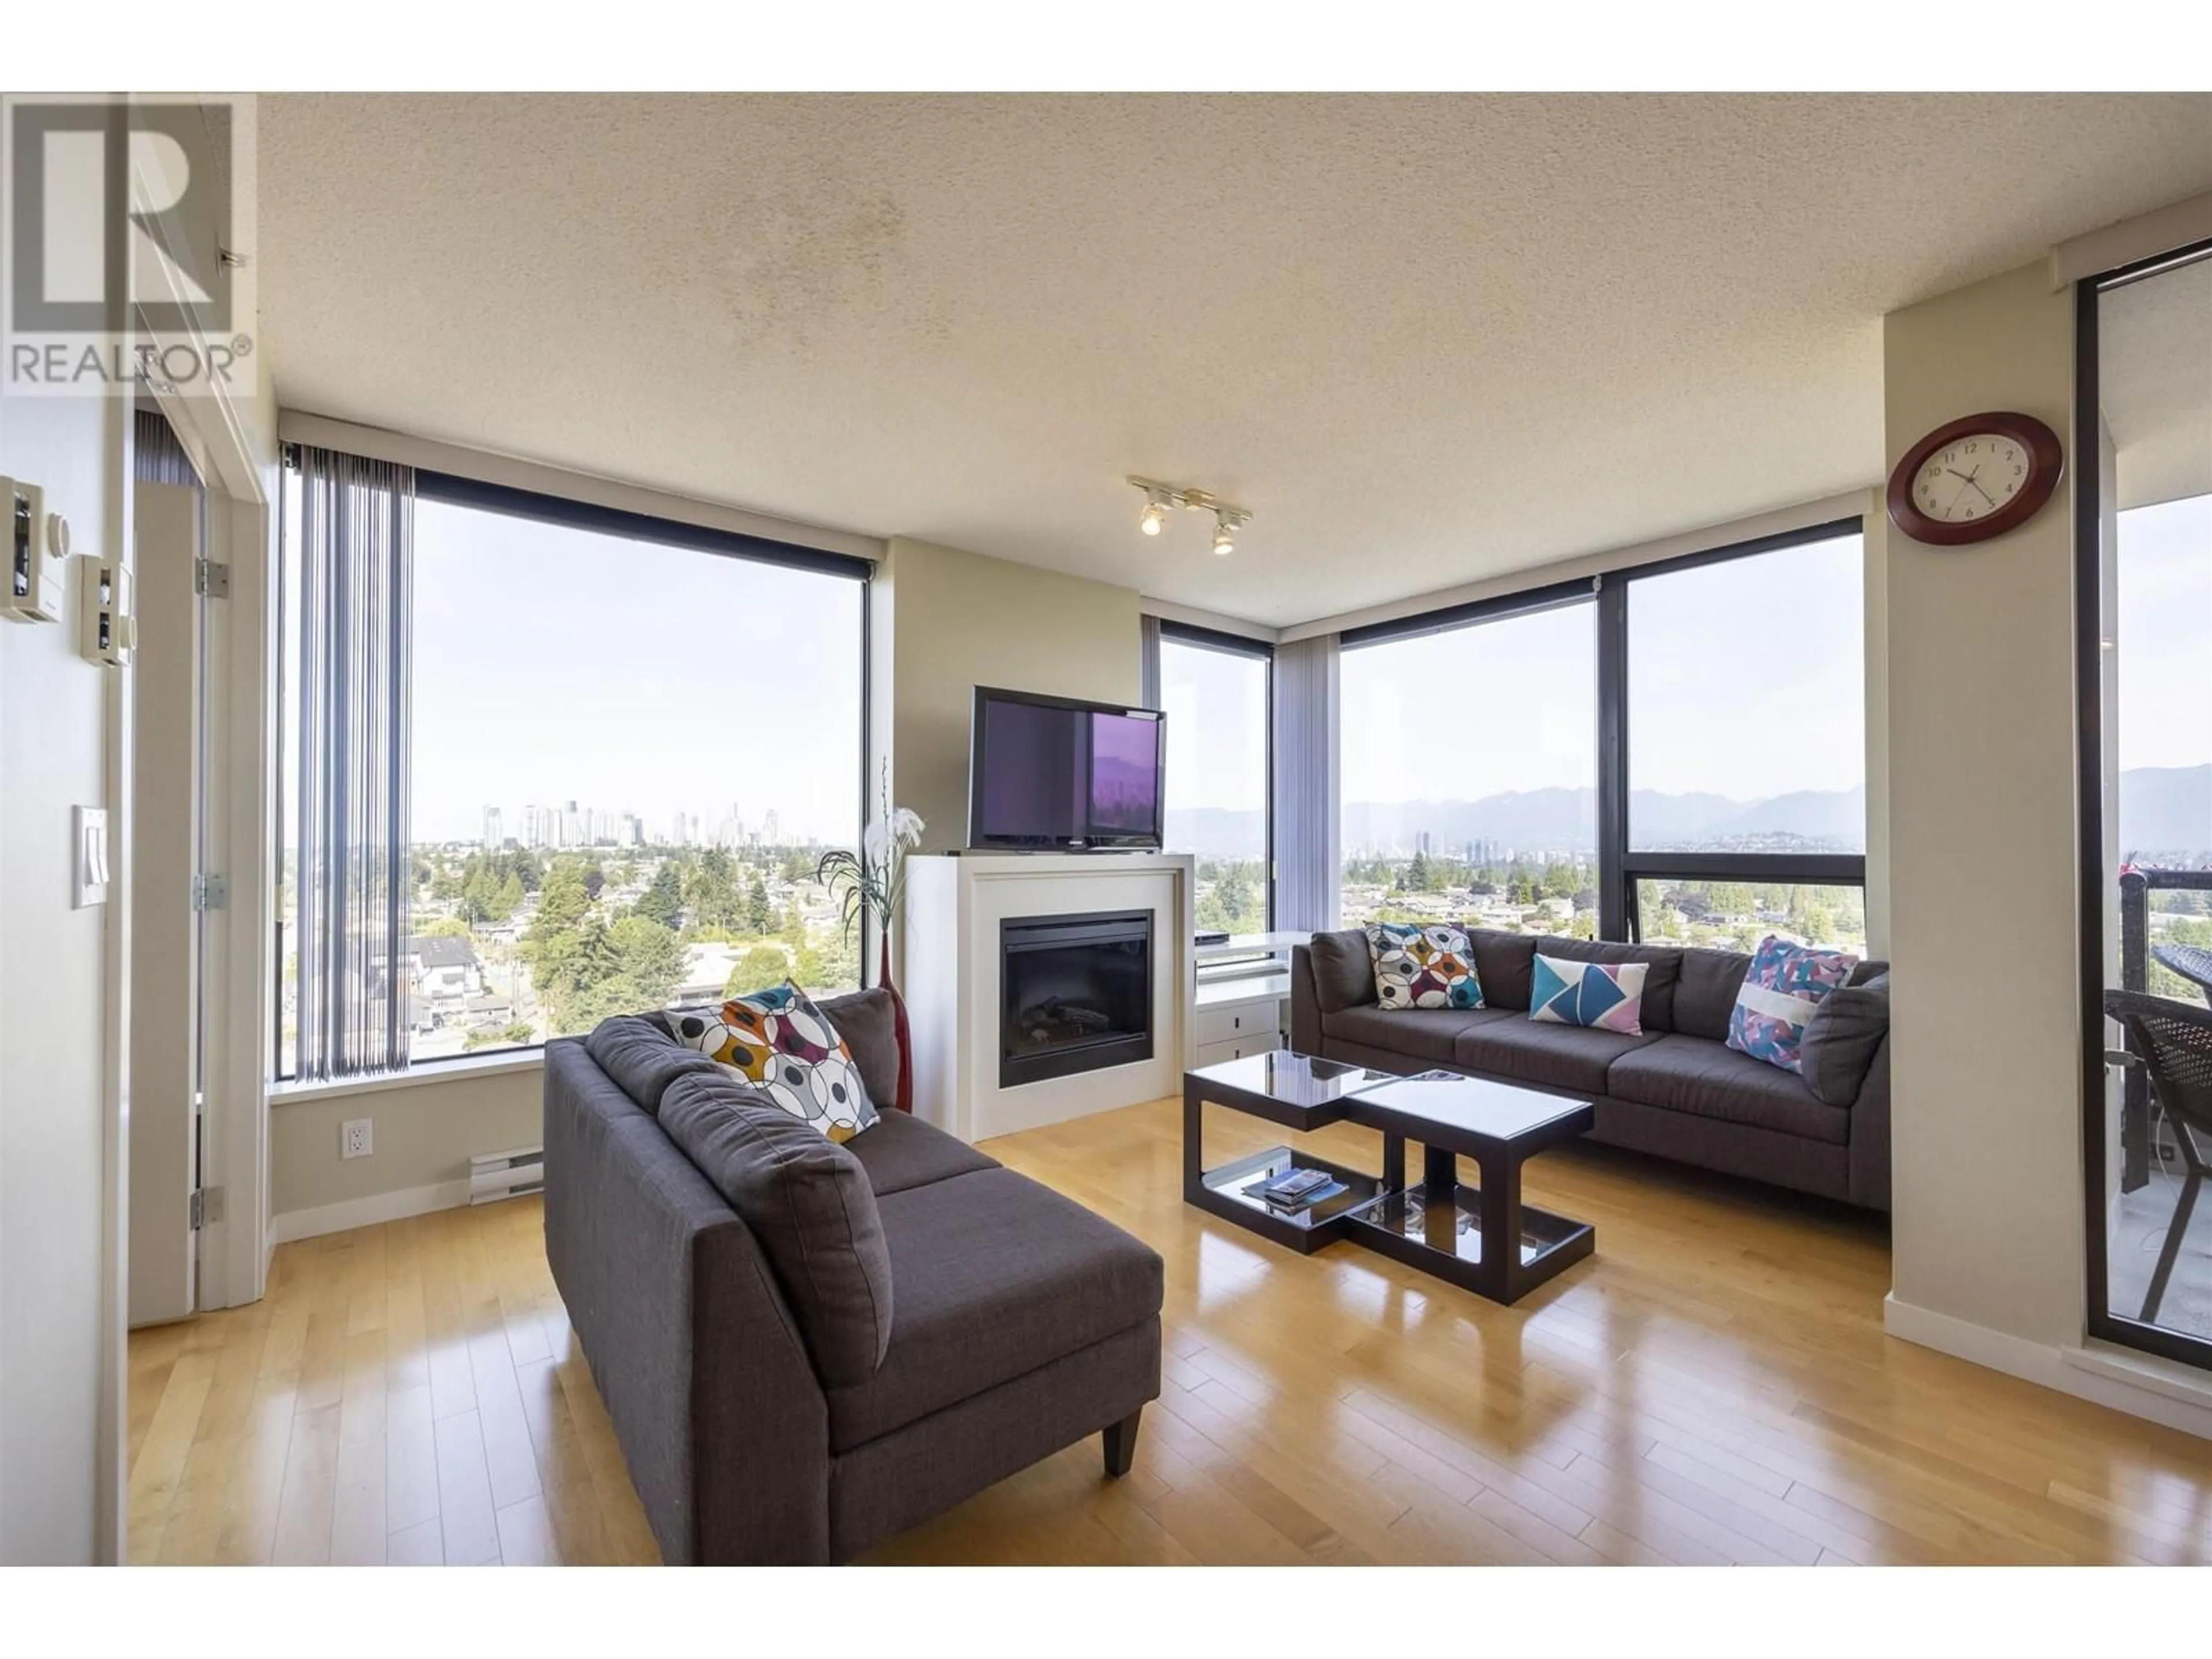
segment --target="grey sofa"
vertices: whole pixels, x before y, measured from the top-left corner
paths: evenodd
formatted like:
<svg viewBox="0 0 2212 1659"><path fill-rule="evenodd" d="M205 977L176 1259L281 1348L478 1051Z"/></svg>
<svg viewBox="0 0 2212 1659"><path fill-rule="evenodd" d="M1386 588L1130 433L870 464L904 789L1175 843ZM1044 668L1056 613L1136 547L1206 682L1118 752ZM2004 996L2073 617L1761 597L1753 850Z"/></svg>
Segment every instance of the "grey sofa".
<svg viewBox="0 0 2212 1659"><path fill-rule="evenodd" d="M610 1019L587 1037L546 1047L544 1222L549 1262L665 1559L672 1564L815 1564L845 1560L1091 1433L1103 1432L1106 1474L1127 1472L1142 1406L1159 1394L1163 1265L1156 1253L1095 1214L906 1114L885 1108L879 1122L840 1146L765 1101L734 1073L678 1043L658 1018ZM878 991L822 1004L850 1046L872 1098L891 1099L896 1069L888 1003Z"/></svg>
<svg viewBox="0 0 2212 1659"><path fill-rule="evenodd" d="M1384 1011L1377 1006L1371 957L1364 931L1320 933L1292 952L1292 1048L1398 1073L1444 1068L1594 1102L1595 1122L1588 1138L1874 1209L1890 1207L1890 1110L1887 964L1863 962L1808 1024L1801 1077L1725 1047L1730 1011L1751 959L1745 954L1695 948L1601 943L1469 929L1486 1007L1477 1010ZM1639 1036L1532 1020L1528 1016L1534 958L1537 951L1567 960L1647 963Z"/></svg>

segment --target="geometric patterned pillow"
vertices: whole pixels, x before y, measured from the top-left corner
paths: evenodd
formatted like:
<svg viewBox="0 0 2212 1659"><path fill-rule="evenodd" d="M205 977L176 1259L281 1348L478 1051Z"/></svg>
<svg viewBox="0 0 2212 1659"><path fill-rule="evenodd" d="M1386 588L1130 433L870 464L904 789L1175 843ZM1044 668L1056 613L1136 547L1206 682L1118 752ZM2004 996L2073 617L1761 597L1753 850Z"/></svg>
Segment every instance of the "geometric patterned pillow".
<svg viewBox="0 0 2212 1659"><path fill-rule="evenodd" d="M1531 996L1531 1018L1540 1022L1562 1023L1632 1035L1640 1034L1640 1001L1650 964L1639 963L1602 963L1559 959L1539 954L1534 957Z"/></svg>
<svg viewBox="0 0 2212 1659"><path fill-rule="evenodd" d="M1385 1010L1429 1008L1477 1009L1485 1006L1475 969L1471 940L1463 928L1447 924L1424 926L1375 922L1365 929L1373 962L1379 1006Z"/></svg>
<svg viewBox="0 0 2212 1659"><path fill-rule="evenodd" d="M1725 1046L1790 1072L1802 1073L1801 1047L1807 1022L1823 1001L1845 984L1858 959L1853 954L1802 946L1770 933L1755 951L1730 1016Z"/></svg>
<svg viewBox="0 0 2212 1659"><path fill-rule="evenodd" d="M682 1012L666 1016L677 1040L738 1073L780 1107L838 1143L848 1140L879 1121L848 1047L829 1020L795 984L787 980L784 985L726 1001L716 1015Z"/></svg>

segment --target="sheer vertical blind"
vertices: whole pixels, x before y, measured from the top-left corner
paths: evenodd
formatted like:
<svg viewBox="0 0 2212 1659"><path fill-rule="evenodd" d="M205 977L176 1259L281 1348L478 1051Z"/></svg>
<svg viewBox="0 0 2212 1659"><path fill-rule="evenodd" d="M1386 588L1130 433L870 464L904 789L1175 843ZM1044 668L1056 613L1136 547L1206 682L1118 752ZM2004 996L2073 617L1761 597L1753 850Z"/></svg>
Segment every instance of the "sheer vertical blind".
<svg viewBox="0 0 2212 1659"><path fill-rule="evenodd" d="M299 591L294 605L299 670L297 848L298 1002L296 1076L331 1079L404 1066L408 1060L407 975L399 959L409 944L408 798L409 653L415 484L412 469L299 445L289 455L299 477Z"/></svg>
<svg viewBox="0 0 2212 1659"><path fill-rule="evenodd" d="M1336 927L1340 908L1341 865L1339 816L1339 635L1328 634L1278 646L1274 659L1274 777L1275 928L1294 931L1322 931Z"/></svg>

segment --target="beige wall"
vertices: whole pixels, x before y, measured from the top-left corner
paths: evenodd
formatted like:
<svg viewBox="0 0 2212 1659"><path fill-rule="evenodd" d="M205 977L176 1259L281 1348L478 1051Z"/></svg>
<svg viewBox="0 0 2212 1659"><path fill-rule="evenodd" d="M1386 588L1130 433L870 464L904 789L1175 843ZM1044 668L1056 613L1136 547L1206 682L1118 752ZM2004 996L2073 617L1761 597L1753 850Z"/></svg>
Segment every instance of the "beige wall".
<svg viewBox="0 0 2212 1659"><path fill-rule="evenodd" d="M927 851L961 848L966 839L968 732L972 688L978 684L1100 701L1136 702L1139 689L1139 594L1134 591L906 538L895 538L878 574L873 626L880 714L885 668L889 674L889 731L895 800L920 812L927 823ZM875 741L887 735L879 718Z"/></svg>
<svg viewBox="0 0 2212 1659"><path fill-rule="evenodd" d="M2069 1345L2081 1337L2083 1257L2076 933L2071 482L2075 447L2069 441L2069 483L2029 524L1990 543L1948 550L1887 536L1889 922L1894 973L1894 1295L1900 1304L2038 1344ZM2019 410L2069 432L2071 394L2071 301L2040 263L1896 313L1886 319L1886 454L1892 465L1913 441L1942 422L1981 410Z"/></svg>
<svg viewBox="0 0 2212 1659"><path fill-rule="evenodd" d="M299 1213L374 1197L466 1181L471 1156L539 1144L542 1139L542 1071L535 1066L480 1076L450 1074L386 1088L277 1101L271 1106L270 1132L271 1210L287 1232L297 1231ZM374 1154L349 1161L339 1158L340 1123L362 1117L373 1121Z"/></svg>
<svg viewBox="0 0 2212 1659"><path fill-rule="evenodd" d="M76 654L74 602L59 624L0 621L0 1563L91 1563L99 1551L100 1403L107 1361L103 1306L112 1249L103 1211L111 1180L110 1078L108 909L70 908L70 808L109 805L110 676ZM77 551L116 549L124 538L125 409L118 399L0 398L0 474L44 485L48 509L66 514Z"/></svg>

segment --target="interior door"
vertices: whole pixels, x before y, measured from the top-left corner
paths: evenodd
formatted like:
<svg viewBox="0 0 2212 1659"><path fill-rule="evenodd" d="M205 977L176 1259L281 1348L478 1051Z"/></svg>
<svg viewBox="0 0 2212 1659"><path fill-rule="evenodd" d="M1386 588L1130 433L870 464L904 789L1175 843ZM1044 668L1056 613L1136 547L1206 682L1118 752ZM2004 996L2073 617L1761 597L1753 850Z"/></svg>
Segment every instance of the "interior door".
<svg viewBox="0 0 2212 1659"><path fill-rule="evenodd" d="M140 482L133 486L138 634L132 677L134 717L130 1054L129 1320L133 1327L184 1318L198 1307L198 1255L194 1196L200 1185L202 1048L199 910L194 880L200 872L204 704L203 601L196 578L205 543L204 494L185 485Z"/></svg>

